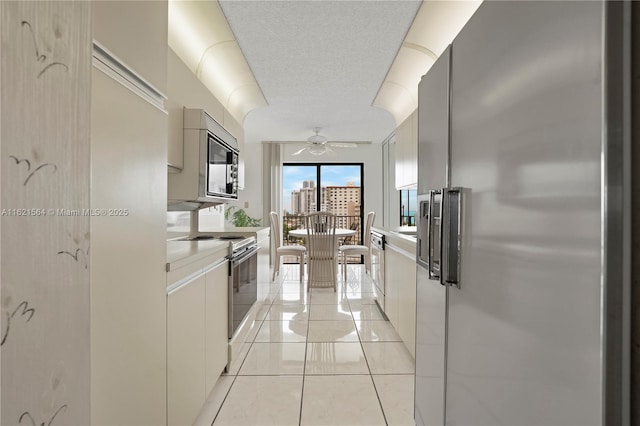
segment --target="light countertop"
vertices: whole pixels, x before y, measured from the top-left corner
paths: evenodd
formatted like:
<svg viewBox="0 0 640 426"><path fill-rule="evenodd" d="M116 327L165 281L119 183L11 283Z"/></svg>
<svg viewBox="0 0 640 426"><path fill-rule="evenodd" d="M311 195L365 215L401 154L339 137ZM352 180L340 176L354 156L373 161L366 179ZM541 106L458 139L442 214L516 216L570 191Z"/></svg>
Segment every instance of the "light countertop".
<svg viewBox="0 0 640 426"><path fill-rule="evenodd" d="M415 257L416 246L417 240L415 235L416 227L403 227L399 226L397 227L372 227L372 231L374 231L385 235L386 244L389 244L401 249L409 254L406 255L410 257Z"/></svg>
<svg viewBox="0 0 640 426"><path fill-rule="evenodd" d="M167 241L167 264L166 271L170 272L207 257L212 257L212 262L229 254L229 249L230 241L226 240L212 239L214 240L184 241Z"/></svg>
<svg viewBox="0 0 640 426"><path fill-rule="evenodd" d="M167 258L166 271L170 272L206 258L210 257L213 262L224 257L229 254L229 249L230 241L217 239L190 241L178 241L177 239L187 236L188 232L167 232ZM200 235L228 236L243 236L250 237L269 229L268 227L226 227L223 229L199 232Z"/></svg>
<svg viewBox="0 0 640 426"><path fill-rule="evenodd" d="M415 227L404 226L390 227L376 227L372 227L372 231L376 231L386 236L395 236L411 241L415 242L416 240L417 228Z"/></svg>

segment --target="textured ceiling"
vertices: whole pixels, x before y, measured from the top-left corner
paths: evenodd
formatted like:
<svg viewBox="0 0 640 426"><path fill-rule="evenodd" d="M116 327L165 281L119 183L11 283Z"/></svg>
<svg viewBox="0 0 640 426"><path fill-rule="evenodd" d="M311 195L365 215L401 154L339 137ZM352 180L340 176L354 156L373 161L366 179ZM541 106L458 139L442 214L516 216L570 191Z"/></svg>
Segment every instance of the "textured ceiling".
<svg viewBox="0 0 640 426"><path fill-rule="evenodd" d="M398 0L392 1L273 1L220 0L220 5L267 101L269 106L254 109L246 117L244 123L246 142L305 140L312 135L314 126L322 128L321 133L330 140L366 140L378 143L390 134L397 125L389 112L371 105L387 73L421 3L417 1Z"/></svg>

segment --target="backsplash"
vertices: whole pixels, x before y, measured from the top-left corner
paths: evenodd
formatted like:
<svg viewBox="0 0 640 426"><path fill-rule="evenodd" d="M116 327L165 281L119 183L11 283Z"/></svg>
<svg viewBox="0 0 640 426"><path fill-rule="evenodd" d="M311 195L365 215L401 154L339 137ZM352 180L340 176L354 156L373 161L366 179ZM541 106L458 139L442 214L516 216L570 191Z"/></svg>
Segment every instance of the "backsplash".
<svg viewBox="0 0 640 426"><path fill-rule="evenodd" d="M199 231L207 231L218 230L225 227L224 210L224 205L219 205L199 210ZM171 211L167 213L167 232L190 232L190 211L180 212Z"/></svg>

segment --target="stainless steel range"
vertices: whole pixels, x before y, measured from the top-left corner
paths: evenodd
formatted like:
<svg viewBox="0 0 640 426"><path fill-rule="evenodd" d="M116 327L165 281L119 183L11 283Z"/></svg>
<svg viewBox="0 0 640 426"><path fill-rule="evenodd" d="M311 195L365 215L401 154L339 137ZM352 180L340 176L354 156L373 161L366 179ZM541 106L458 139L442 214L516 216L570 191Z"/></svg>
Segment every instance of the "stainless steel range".
<svg viewBox="0 0 640 426"><path fill-rule="evenodd" d="M230 340L238 328L257 299L257 261L258 245L255 237L218 237L223 239L226 238L230 239L229 254L230 266L229 270L228 313L229 317L228 324L228 336Z"/></svg>

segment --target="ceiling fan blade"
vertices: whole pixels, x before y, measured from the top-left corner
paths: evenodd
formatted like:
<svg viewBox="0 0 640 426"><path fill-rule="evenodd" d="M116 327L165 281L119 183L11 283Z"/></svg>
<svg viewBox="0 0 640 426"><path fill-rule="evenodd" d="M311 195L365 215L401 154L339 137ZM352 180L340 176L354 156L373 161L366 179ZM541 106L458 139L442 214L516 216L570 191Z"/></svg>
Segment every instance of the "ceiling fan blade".
<svg viewBox="0 0 640 426"><path fill-rule="evenodd" d="M309 148L307 147L305 147L297 151L290 155L295 156L296 156L300 154Z"/></svg>
<svg viewBox="0 0 640 426"><path fill-rule="evenodd" d="M328 142L329 145L333 147L348 148L356 148L358 145L356 143L352 143L334 142Z"/></svg>

